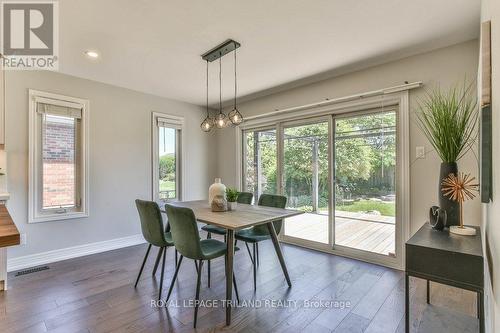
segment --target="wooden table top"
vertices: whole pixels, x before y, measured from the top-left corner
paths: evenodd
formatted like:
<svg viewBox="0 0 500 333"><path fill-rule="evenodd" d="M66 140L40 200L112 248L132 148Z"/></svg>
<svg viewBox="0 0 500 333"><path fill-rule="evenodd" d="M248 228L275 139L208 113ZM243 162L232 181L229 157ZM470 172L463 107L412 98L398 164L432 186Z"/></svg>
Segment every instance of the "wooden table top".
<svg viewBox="0 0 500 333"><path fill-rule="evenodd" d="M212 212L207 200L200 200L196 201L175 202L169 203L175 206L191 208L193 211L198 221L232 230L237 230L278 220L302 214L302 211L244 204L238 203L236 209L232 211L220 212Z"/></svg>
<svg viewBox="0 0 500 333"><path fill-rule="evenodd" d="M5 205L0 205L0 247L4 247L16 245L20 245L20 236L19 232L10 215Z"/></svg>

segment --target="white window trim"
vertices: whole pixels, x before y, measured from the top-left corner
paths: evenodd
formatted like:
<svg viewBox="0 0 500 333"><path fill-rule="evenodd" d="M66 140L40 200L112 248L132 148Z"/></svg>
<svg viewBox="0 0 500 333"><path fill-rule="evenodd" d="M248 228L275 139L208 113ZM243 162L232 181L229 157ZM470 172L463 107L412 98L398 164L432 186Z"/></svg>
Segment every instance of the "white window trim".
<svg viewBox="0 0 500 333"><path fill-rule="evenodd" d="M381 90L381 92L368 97L358 98L351 97L339 100L327 105L322 104L299 108L285 112L273 112L249 118L241 125L235 128L237 141L236 148L237 164L236 183L241 188L243 184L243 131L247 130L265 128L274 126L277 130L277 136L282 130L282 123L290 121L312 119L329 115L333 116L365 110L383 105L387 106L398 105L398 126L400 137L398 144L399 153L398 160L397 209L399 221L396 227L396 244L401 244L399 249L396 249L396 258L388 256L365 252L360 250L337 247L332 249L329 244L322 245L300 240L291 243L320 251L378 264L400 270L404 268L405 256L405 242L409 239L410 233L410 157L409 153L410 145L410 129L409 90L420 87L421 83L404 89L388 91ZM278 146L278 173L280 172L280 151ZM284 242L288 242L284 237L280 234L280 239ZM279 144L281 135L276 138ZM278 174L279 181L282 175Z"/></svg>
<svg viewBox="0 0 500 333"><path fill-rule="evenodd" d="M29 89L29 193L28 216L28 222L33 223L46 222L88 217L89 215L89 140L89 100ZM37 210L38 189L37 156L36 144L37 108L36 103L41 101L52 102L74 107L77 106L82 108L81 129L82 127L82 150L81 173L82 177L81 186L81 211L49 214L40 214Z"/></svg>
<svg viewBox="0 0 500 333"><path fill-rule="evenodd" d="M158 148L158 139L157 122L159 118L163 119L167 123L173 128L180 130L180 142L176 142L179 153L176 159L176 166L179 171L178 180L176 185L176 189L179 193L177 195L177 200L182 201L185 197L185 168L186 162L185 145L186 139L185 122L184 117L176 116L160 112L154 112L153 110L151 118L151 176L152 182L151 200L157 201L159 197L159 179L157 171L159 163Z"/></svg>

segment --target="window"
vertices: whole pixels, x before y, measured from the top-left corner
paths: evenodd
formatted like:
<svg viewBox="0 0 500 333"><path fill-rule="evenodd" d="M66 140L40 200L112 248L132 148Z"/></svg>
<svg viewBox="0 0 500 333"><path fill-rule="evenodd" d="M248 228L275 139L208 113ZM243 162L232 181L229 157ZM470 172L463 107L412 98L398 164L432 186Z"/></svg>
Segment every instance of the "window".
<svg viewBox="0 0 500 333"><path fill-rule="evenodd" d="M29 222L39 222L82 217L88 216L88 201L86 195L88 191L87 124L88 102L80 99L35 91L30 91L30 153Z"/></svg>
<svg viewBox="0 0 500 333"><path fill-rule="evenodd" d="M159 113L153 113L153 141L152 145L153 149L153 200L165 201L173 201L182 199L181 162L181 137L183 122L182 118L167 115Z"/></svg>

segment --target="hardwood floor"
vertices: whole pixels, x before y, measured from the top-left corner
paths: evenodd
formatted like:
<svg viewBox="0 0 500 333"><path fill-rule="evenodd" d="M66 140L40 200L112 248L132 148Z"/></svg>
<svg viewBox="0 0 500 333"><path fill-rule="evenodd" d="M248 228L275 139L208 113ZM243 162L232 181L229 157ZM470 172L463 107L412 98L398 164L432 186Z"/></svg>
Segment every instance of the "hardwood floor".
<svg viewBox="0 0 500 333"><path fill-rule="evenodd" d="M234 309L232 327L225 327L225 310L221 307L200 307L197 331L265 332L404 332L404 273L379 266L283 244L283 250L292 280L293 287L288 289L270 241L260 245L260 264L257 277L258 287L254 294L250 261L244 248L235 254L235 272L242 302L262 301L262 307L239 307ZM137 289L132 287L146 249L146 244L51 264L49 270L16 277L14 272L9 274L9 290L0 294L0 332L192 332L193 308L182 306L183 301L194 298L196 278L195 268L191 260L184 260L170 305L167 309L151 306L151 300L157 299L160 271L154 279L151 275L157 251L153 250ZM460 312L475 316L475 295L468 292L432 284L432 304L442 305ZM206 270L202 280L201 300L222 300L225 294L224 260L212 261L212 288L207 288ZM412 279L412 325L414 331L425 308L425 282ZM167 269L165 274L164 295L167 291L174 267L173 248L167 251ZM264 306L266 300L291 301L280 307ZM337 301L340 306L334 309L329 301Z"/></svg>

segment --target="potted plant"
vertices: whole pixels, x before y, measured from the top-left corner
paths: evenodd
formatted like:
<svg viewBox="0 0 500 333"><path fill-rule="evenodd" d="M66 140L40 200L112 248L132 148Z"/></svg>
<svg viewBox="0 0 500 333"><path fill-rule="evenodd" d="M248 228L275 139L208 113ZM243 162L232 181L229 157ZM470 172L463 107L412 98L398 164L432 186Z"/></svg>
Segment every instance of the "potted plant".
<svg viewBox="0 0 500 333"><path fill-rule="evenodd" d="M228 204L228 210L230 211L236 209L237 205L237 200L239 193L237 189L233 188L227 188L226 191L226 197Z"/></svg>
<svg viewBox="0 0 500 333"><path fill-rule="evenodd" d="M457 163L473 146L477 137L477 129L478 115L476 99L474 92L474 85L464 83L463 87L456 86L446 91L436 88L427 92L425 97L419 102L419 109L417 113L418 125L441 159L440 174L438 190L439 200L439 206L446 211L447 219L447 226L459 224L459 206L457 202L450 199L442 193L441 188L443 181L450 174L457 175L458 171Z"/></svg>

